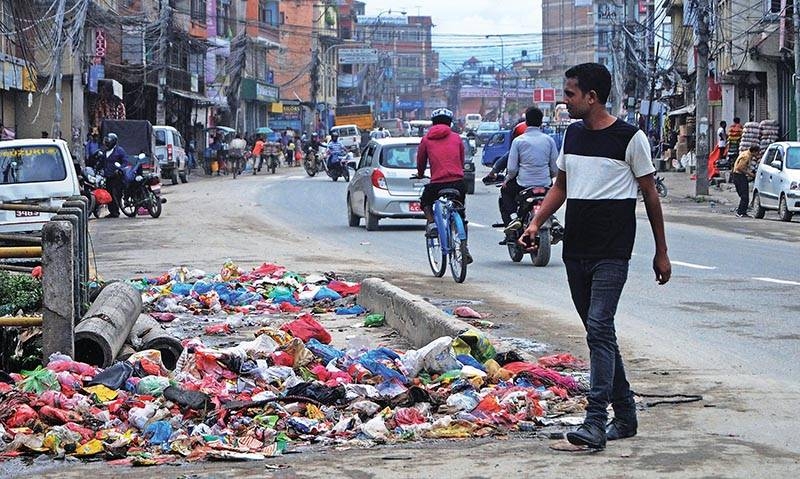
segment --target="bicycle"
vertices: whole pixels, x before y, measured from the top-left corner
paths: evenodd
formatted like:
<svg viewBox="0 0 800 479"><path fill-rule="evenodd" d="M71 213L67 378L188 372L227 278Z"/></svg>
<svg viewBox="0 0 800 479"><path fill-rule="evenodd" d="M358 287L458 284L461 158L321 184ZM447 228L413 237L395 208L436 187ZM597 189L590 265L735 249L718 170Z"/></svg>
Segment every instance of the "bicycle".
<svg viewBox="0 0 800 479"><path fill-rule="evenodd" d="M426 246L429 265L435 277L442 277L446 271L449 257L451 275L456 283L463 283L467 273L467 262L465 258L467 251L467 231L461 213L465 207L457 200L461 195L460 190L453 188L446 188L439 191L439 198L433 203L433 213L438 235L433 238L426 237ZM415 176L411 179L421 179Z"/></svg>

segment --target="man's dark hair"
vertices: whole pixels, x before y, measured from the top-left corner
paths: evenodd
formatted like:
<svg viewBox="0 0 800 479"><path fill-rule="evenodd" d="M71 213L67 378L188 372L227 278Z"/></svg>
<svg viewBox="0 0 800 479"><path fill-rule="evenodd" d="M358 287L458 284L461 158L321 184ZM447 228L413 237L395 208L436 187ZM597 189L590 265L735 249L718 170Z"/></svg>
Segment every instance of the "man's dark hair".
<svg viewBox="0 0 800 479"><path fill-rule="evenodd" d="M525 116L525 122L527 126L541 127L543 116L543 112L539 108L535 106L531 106L526 109Z"/></svg>
<svg viewBox="0 0 800 479"><path fill-rule="evenodd" d="M437 116L432 118L431 123L432 121L432 126L435 125L444 125L451 126L452 122L453 121L449 118L445 116Z"/></svg>
<svg viewBox="0 0 800 479"><path fill-rule="evenodd" d="M740 123L740 121L741 121L739 117L734 117L733 120L734 123Z"/></svg>
<svg viewBox="0 0 800 479"><path fill-rule="evenodd" d="M726 121L722 120L724 121L720 121L720 127L724 127L728 125L727 124Z"/></svg>
<svg viewBox="0 0 800 479"><path fill-rule="evenodd" d="M572 67L565 72L565 78L574 78L577 80L578 88L585 94L593 90L596 92L599 102L606 104L611 88L611 76L608 70L604 65L597 63L584 63Z"/></svg>
<svg viewBox="0 0 800 479"><path fill-rule="evenodd" d="M757 145L753 145L749 147L749 151L752 153L757 153L760 151L760 147Z"/></svg>

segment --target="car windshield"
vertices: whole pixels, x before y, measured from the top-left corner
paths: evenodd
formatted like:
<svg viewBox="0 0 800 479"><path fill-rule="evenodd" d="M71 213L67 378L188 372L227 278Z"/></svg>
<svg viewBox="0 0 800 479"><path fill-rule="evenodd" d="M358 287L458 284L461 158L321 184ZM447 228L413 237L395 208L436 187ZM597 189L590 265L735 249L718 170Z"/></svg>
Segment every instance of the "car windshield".
<svg viewBox="0 0 800 479"><path fill-rule="evenodd" d="M381 151L380 161L380 165L388 168L411 169L416 168L416 158L418 145L414 144L412 145L400 145L384 147Z"/></svg>
<svg viewBox="0 0 800 479"><path fill-rule="evenodd" d="M495 122L485 122L485 123L480 124L478 129L484 131L495 131L500 129L499 123Z"/></svg>
<svg viewBox="0 0 800 479"><path fill-rule="evenodd" d="M61 181L65 179L67 174L60 149L54 146L32 145L31 146L8 148L0 148L0 172L2 172L2 184L46 182L53 181Z"/></svg>
<svg viewBox="0 0 800 479"><path fill-rule="evenodd" d="M791 147L787 149L786 164L786 168L791 169L800 169L800 147Z"/></svg>

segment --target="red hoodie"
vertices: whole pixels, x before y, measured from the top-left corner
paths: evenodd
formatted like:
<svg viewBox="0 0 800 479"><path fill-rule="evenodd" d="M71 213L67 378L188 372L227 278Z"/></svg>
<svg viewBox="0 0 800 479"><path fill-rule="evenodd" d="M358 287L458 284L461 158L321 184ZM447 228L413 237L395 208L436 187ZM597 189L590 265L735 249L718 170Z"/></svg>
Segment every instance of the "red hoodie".
<svg viewBox="0 0 800 479"><path fill-rule="evenodd" d="M433 126L421 141L417 154L417 174L421 177L429 163L431 174L430 183L444 183L457 181L463 179L464 175L463 167L465 154L463 144L459 135L453 132L448 125L439 124Z"/></svg>

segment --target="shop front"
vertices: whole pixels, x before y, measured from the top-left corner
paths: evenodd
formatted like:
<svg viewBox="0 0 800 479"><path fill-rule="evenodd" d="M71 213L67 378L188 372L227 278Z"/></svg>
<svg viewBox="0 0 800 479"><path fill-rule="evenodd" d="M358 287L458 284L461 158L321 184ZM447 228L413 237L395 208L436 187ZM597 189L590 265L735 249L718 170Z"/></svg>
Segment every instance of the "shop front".
<svg viewBox="0 0 800 479"><path fill-rule="evenodd" d="M264 126L268 126L272 127L269 122L269 114L272 104L278 102L279 94L279 87L252 79L244 78L241 83L240 96L244 109L244 125L238 129L248 135L253 133L258 128Z"/></svg>

